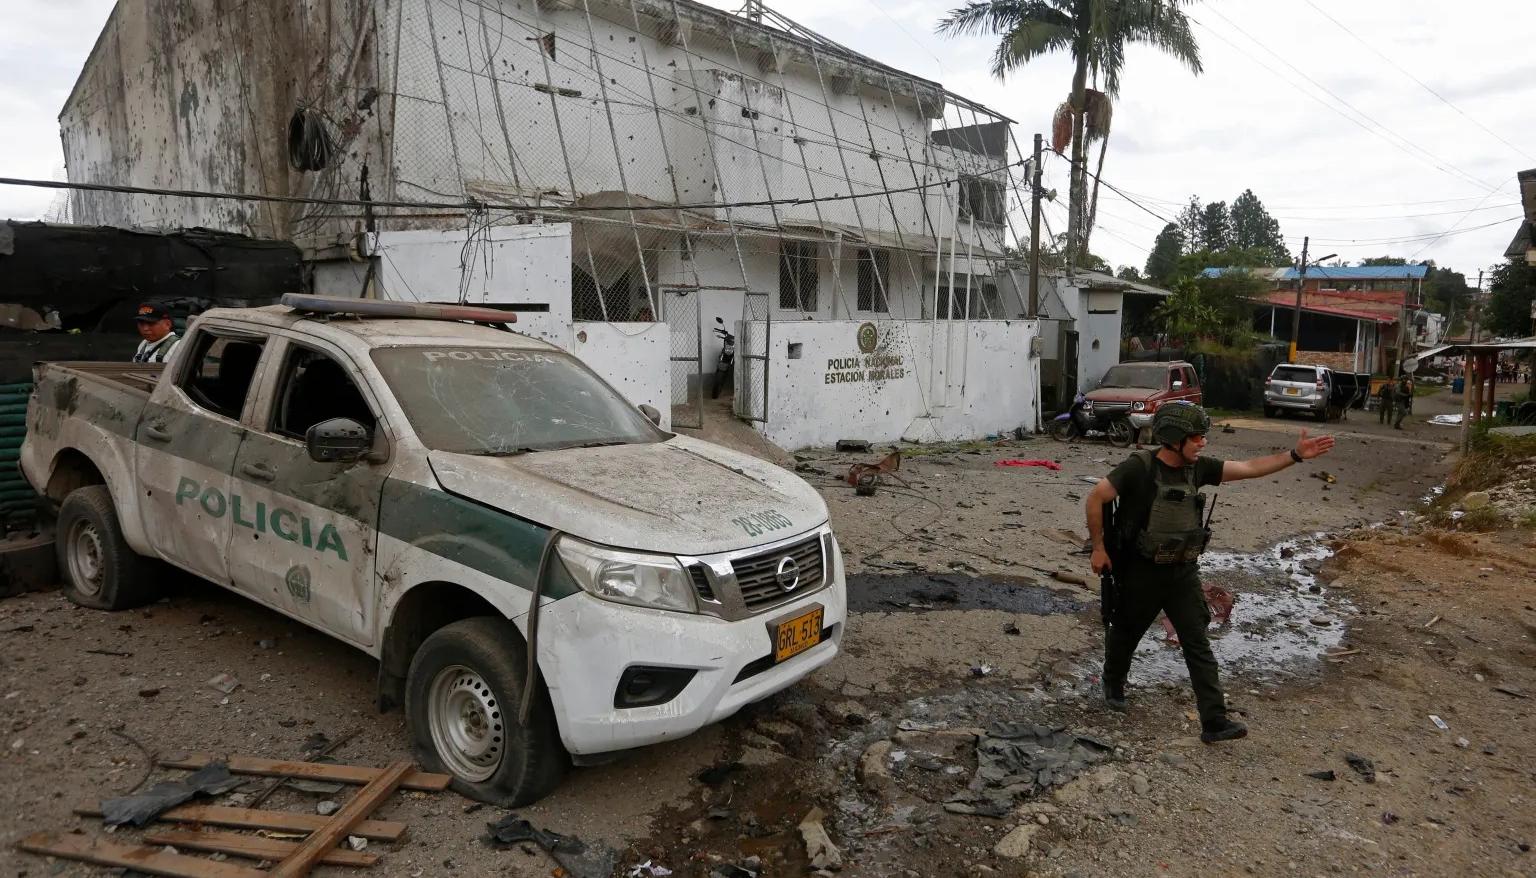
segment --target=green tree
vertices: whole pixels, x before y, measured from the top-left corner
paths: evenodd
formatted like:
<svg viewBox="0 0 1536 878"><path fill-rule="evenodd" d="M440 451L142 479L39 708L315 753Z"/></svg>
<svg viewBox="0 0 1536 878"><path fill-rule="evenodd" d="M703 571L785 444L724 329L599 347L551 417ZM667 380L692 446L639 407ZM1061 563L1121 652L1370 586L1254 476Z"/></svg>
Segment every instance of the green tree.
<svg viewBox="0 0 1536 878"><path fill-rule="evenodd" d="M1231 245L1238 248L1266 250L1270 256L1266 262L1270 265L1284 265L1292 262L1292 257L1284 242L1279 223L1271 216L1251 189L1246 189L1232 203L1230 210Z"/></svg>
<svg viewBox="0 0 1536 878"><path fill-rule="evenodd" d="M1452 330L1463 324L1471 303L1472 292L1464 274L1448 268L1440 268L1431 264L1423 286L1424 302L1429 308L1435 312L1447 315L1452 321Z"/></svg>
<svg viewBox="0 0 1536 878"><path fill-rule="evenodd" d="M1087 123L1089 77L1107 93L1094 117L1099 120L1097 135L1102 139L1098 166L1101 172L1107 143L1110 100L1119 95L1127 45L1148 44L1179 60L1195 74L1202 72L1198 43L1181 7L1188 0L973 0L949 12L937 25L938 34L953 36L989 34L1001 38L992 56L992 74L999 79L1034 59L1061 52L1070 53L1075 65L1068 107L1072 119L1071 154L1072 169L1069 205L1069 264L1087 251L1093 210L1086 205L1087 139L1095 134Z"/></svg>
<svg viewBox="0 0 1536 878"><path fill-rule="evenodd" d="M1173 278L1178 267L1185 242L1183 230L1176 224L1168 223L1158 235L1145 267L1145 274L1150 283L1166 286Z"/></svg>
<svg viewBox="0 0 1536 878"><path fill-rule="evenodd" d="M1228 345L1236 344L1251 334L1257 299L1267 290L1267 284L1246 270L1226 271L1216 277L1199 276L1195 282L1200 290L1204 303L1211 309L1212 323L1206 330L1206 335Z"/></svg>
<svg viewBox="0 0 1536 878"><path fill-rule="evenodd" d="M1191 196L1189 201L1177 216L1176 221L1183 234L1186 245L1190 250L1206 249L1201 239L1202 221L1204 206L1198 196Z"/></svg>
<svg viewBox="0 0 1536 878"><path fill-rule="evenodd" d="M1136 267L1129 265L1123 265L1118 268L1115 275L1118 279L1133 282L1144 282L1146 279Z"/></svg>
<svg viewBox="0 0 1536 878"><path fill-rule="evenodd" d="M1231 222L1226 202L1211 202L1205 206L1201 214L1198 244L1201 249L1216 250L1226 250L1233 245Z"/></svg>
<svg viewBox="0 0 1536 878"><path fill-rule="evenodd" d="M1192 342L1206 335L1212 326L1218 322L1214 310L1206 303L1199 287L1191 278L1180 278L1174 285L1169 296L1164 299L1154 312L1154 318L1162 329L1170 338L1186 342Z"/></svg>
<svg viewBox="0 0 1536 878"><path fill-rule="evenodd" d="M1180 259L1175 272L1176 276L1199 277L1206 267L1227 268L1241 268L1250 269L1271 266L1270 253L1267 249L1251 248L1227 248L1220 250L1199 249L1187 253Z"/></svg>
<svg viewBox="0 0 1536 878"><path fill-rule="evenodd" d="M1405 258L1386 256L1380 257L1371 257L1360 260L1359 265L1363 267L1396 266L1406 266L1408 263Z"/></svg>
<svg viewBox="0 0 1536 878"><path fill-rule="evenodd" d="M1491 335L1525 337L1533 334L1531 305L1536 298L1536 266L1529 265L1522 258L1510 257L1507 261L1492 270L1490 292L1485 310L1483 324Z"/></svg>

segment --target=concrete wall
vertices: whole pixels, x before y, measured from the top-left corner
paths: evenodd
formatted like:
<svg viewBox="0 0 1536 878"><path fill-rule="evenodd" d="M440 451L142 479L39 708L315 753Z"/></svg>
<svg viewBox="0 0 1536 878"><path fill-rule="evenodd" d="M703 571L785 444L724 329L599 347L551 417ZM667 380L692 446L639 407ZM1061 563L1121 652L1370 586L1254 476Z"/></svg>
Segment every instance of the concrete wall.
<svg viewBox="0 0 1536 878"><path fill-rule="evenodd" d="M671 430L670 347L671 342L670 329L666 323L633 323L625 324L578 322L573 325L569 349L635 405L649 404L661 412L661 428Z"/></svg>
<svg viewBox="0 0 1536 878"><path fill-rule="evenodd" d="M571 230L568 224L498 226L477 231L474 244L466 248L466 231L428 230L381 232L377 239L379 297L403 301L452 302L464 301L469 304L542 305L548 310L518 312L517 330L568 348L571 340Z"/></svg>
<svg viewBox="0 0 1536 878"><path fill-rule="evenodd" d="M1035 321L892 321L875 322L879 340L872 354L862 354L858 340L862 321L842 321L782 323L774 325L770 352L768 422L759 427L771 441L790 449L831 444L841 438L859 438L882 443L902 439L924 441L973 438L1021 427L1031 430L1037 425L1038 359L1030 356L1031 340L1039 330Z"/></svg>
<svg viewBox="0 0 1536 878"><path fill-rule="evenodd" d="M1120 343L1122 323L1123 293L1089 290L1083 292L1082 313L1076 324L1079 334L1079 389L1086 390L1095 387L1109 368L1120 361Z"/></svg>
<svg viewBox="0 0 1536 878"><path fill-rule="evenodd" d="M228 192L355 197L361 166L367 162L377 176L384 167L382 134L393 103L386 94L360 101L389 63L379 52L372 0L312 0L306 3L249 2L235 5L221 0L119 0L61 113L60 128L69 180ZM150 228L205 227L269 238L323 237L332 240L349 235L354 221L336 217L337 209L223 200L79 192L72 194L72 216L77 223ZM293 170L286 149L289 119L299 105L314 106L334 120L330 130L337 147L333 166L313 173Z"/></svg>

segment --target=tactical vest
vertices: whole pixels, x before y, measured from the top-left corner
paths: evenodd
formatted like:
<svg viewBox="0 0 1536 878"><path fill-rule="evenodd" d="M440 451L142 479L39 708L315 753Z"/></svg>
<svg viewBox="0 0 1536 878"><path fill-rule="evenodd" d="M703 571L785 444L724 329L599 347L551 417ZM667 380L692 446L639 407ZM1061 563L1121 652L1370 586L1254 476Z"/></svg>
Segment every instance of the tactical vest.
<svg viewBox="0 0 1536 878"><path fill-rule="evenodd" d="M1145 524L1130 542L1141 556L1157 564L1191 563L1196 561L1210 541L1210 533L1203 520L1205 500L1194 480L1194 467L1186 466L1178 470L1176 475L1164 477L1165 468L1158 465L1153 452L1143 451L1137 453L1148 470L1148 477L1153 489L1153 497Z"/></svg>

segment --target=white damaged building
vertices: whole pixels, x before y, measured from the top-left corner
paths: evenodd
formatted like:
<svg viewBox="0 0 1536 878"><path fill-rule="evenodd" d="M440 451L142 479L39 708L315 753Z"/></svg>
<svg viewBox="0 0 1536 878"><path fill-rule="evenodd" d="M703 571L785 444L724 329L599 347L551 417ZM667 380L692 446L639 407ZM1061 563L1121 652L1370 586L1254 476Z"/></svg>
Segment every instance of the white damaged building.
<svg viewBox="0 0 1536 878"><path fill-rule="evenodd" d="M517 310L521 327L579 354L637 403L651 403L677 426L698 425L719 349L716 325L738 336L733 410L782 447L805 447L854 436L879 441L966 438L1039 425L1042 325L1027 311L1027 172L1009 119L928 81L836 44L763 7L742 16L686 0L119 0L60 116L69 181L277 197L267 200L77 191L71 209L76 222L135 227L207 227L296 242L307 255L314 293L498 305Z"/></svg>

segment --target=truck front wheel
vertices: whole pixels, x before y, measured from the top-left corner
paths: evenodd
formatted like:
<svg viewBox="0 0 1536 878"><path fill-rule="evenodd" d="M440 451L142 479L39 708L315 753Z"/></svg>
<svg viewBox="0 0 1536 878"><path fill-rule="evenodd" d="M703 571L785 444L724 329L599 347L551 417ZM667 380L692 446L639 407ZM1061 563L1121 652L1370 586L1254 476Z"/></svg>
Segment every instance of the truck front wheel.
<svg viewBox="0 0 1536 878"><path fill-rule="evenodd" d="M525 806L545 796L557 786L570 760L560 741L549 696L542 686L536 687L527 725L519 723L519 705L528 671L522 639L514 625L506 620L477 616L442 627L427 638L412 659L406 687L406 710L416 756L431 770L451 774L455 790L476 800L507 807Z"/></svg>
<svg viewBox="0 0 1536 878"><path fill-rule="evenodd" d="M134 552L124 539L109 490L105 485L93 485L74 490L63 500L57 520L56 545L59 567L64 576L64 593L71 601L85 607L113 611L127 609L148 603L157 596L157 590L149 580L146 559Z"/></svg>

